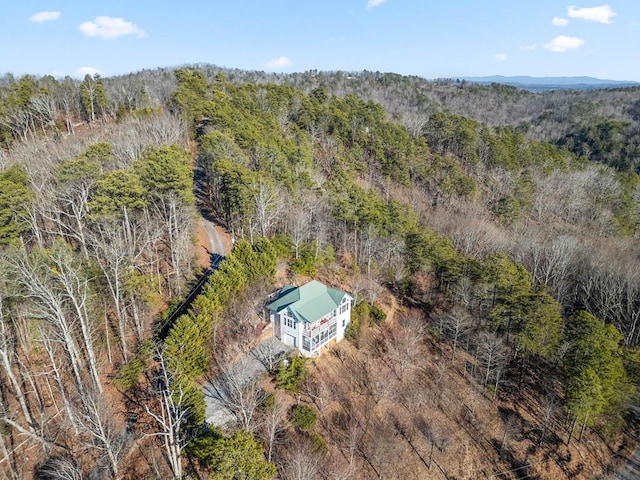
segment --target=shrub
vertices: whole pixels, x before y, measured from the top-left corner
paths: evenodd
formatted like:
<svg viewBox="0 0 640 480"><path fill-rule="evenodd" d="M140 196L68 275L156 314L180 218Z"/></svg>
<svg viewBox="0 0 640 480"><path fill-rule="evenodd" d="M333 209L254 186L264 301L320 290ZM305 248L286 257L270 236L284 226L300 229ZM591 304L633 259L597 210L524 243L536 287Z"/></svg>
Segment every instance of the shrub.
<svg viewBox="0 0 640 480"><path fill-rule="evenodd" d="M311 276L315 276L317 273L317 267L321 260L321 257L316 257L314 248L310 245L306 244L300 247L298 258L293 260L290 265L290 270L292 274Z"/></svg>
<svg viewBox="0 0 640 480"><path fill-rule="evenodd" d="M356 340L363 324L367 324L371 326L379 324L386 319L386 313L377 305L362 301L357 303L352 312L351 319L345 333L346 338L353 341Z"/></svg>
<svg viewBox="0 0 640 480"><path fill-rule="evenodd" d="M120 367L114 382L117 387L123 390L128 390L133 387L142 372L145 368L145 365L140 358L135 357Z"/></svg>
<svg viewBox="0 0 640 480"><path fill-rule="evenodd" d="M135 357L131 358L128 362L121 365L114 381L117 387L123 390L128 390L134 386L142 373L147 367L148 362L153 358L154 348L154 343L150 341L146 341L141 343L138 347Z"/></svg>
<svg viewBox="0 0 640 480"><path fill-rule="evenodd" d="M295 356L290 359L282 362L276 376L276 384L278 387L294 393L299 391L307 376L306 359L300 356Z"/></svg>
<svg viewBox="0 0 640 480"><path fill-rule="evenodd" d="M378 306L374 304L370 304L369 309L369 321L370 325L376 325L382 322L386 319L386 315L384 311Z"/></svg>
<svg viewBox="0 0 640 480"><path fill-rule="evenodd" d="M312 429L315 425L317 420L317 415L315 411L310 407L306 405L294 405L290 411L289 418L292 424L298 428L302 430L308 430Z"/></svg>

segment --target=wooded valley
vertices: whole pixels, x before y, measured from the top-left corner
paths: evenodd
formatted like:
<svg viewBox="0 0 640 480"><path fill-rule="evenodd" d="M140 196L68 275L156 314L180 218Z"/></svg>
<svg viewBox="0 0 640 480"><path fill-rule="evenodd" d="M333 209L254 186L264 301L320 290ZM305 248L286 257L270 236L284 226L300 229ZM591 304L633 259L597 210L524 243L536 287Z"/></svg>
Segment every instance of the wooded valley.
<svg viewBox="0 0 640 480"><path fill-rule="evenodd" d="M638 430L633 413L640 379L640 181L640 88L535 93L501 85L481 86L453 80L434 81L377 72L311 72L277 75L197 65L105 78L1 77L0 89L0 479L191 478L236 479L613 478L637 448ZM265 299L279 286L314 278L351 293L356 303L346 339L311 361L295 356L283 362L271 352L261 352L268 375L247 383L229 374L229 367L257 343L265 324ZM234 236L235 246L213 271L201 260L198 227L202 215ZM204 382L219 377L234 424L223 427L205 424ZM182 302L203 277L207 279L186 309Z"/></svg>

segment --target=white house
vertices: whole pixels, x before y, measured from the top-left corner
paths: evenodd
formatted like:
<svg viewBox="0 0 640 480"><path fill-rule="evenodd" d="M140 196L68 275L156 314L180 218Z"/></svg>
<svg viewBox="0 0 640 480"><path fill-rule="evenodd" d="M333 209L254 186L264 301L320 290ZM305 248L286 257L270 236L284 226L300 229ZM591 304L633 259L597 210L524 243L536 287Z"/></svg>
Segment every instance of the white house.
<svg viewBox="0 0 640 480"><path fill-rule="evenodd" d="M346 328L350 321L353 298L347 293L327 286L317 281L313 280L299 287L288 285L284 286L266 306L274 329L274 335L284 343L298 349L304 356L314 356L318 354L320 349L332 341L338 342L343 339Z"/></svg>

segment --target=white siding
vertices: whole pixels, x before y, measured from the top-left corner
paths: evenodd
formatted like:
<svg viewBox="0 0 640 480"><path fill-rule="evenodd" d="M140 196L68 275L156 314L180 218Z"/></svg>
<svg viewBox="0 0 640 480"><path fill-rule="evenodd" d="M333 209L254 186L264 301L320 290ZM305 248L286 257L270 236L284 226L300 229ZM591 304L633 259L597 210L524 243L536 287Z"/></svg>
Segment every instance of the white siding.
<svg viewBox="0 0 640 480"><path fill-rule="evenodd" d="M274 336L279 339L281 338L281 323L280 316L276 313L271 313L270 316L270 320L273 326L274 332Z"/></svg>
<svg viewBox="0 0 640 480"><path fill-rule="evenodd" d="M295 319L290 313L288 308L280 312L279 316L280 320L280 335L278 338L284 342L288 335L296 339L295 347L301 348L301 335L302 329Z"/></svg>
<svg viewBox="0 0 640 480"><path fill-rule="evenodd" d="M327 324L323 327L318 324L322 319L311 325L297 321L288 308L284 308L281 312L270 315L274 324L274 332L275 336L288 345L294 345L303 355L312 356L316 354L320 348L334 339L337 343L344 338L345 331L350 321L352 304L353 298L346 293L339 306L323 318L329 321L329 329L334 329L331 325L335 325L335 334L333 335L326 335L333 332L328 331ZM303 338L307 339L311 350L305 350ZM315 326L319 326L314 335L309 331ZM313 343L313 338L317 336L317 343ZM321 333L324 330L326 334L318 333L318 329Z"/></svg>
<svg viewBox="0 0 640 480"><path fill-rule="evenodd" d="M341 341L344 337L345 332L348 325L350 321L352 299L349 295L345 295L340 305L337 309L337 327L336 342Z"/></svg>

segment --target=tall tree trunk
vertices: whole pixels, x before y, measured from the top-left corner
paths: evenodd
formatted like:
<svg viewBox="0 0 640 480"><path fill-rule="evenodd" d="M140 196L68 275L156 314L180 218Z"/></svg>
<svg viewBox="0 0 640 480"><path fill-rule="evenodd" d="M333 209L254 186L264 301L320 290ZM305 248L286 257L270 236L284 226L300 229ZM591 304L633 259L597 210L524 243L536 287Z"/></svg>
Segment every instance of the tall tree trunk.
<svg viewBox="0 0 640 480"><path fill-rule="evenodd" d="M68 419L72 426L76 435L79 434L78 422L75 414L67 391L65 382L62 377L61 370L57 363L57 358L55 354L53 344L48 333L41 332L41 337L50 362L54 379L58 388L58 393L62 399L63 407Z"/></svg>
<svg viewBox="0 0 640 480"><path fill-rule="evenodd" d="M0 293L0 365L6 376L8 378L14 394L21 408L24 417L29 429L34 430L34 422L30 411L27 405L27 401L21 385L14 372L12 366L11 358L14 354L13 348L7 325L8 319L4 317L2 296Z"/></svg>

